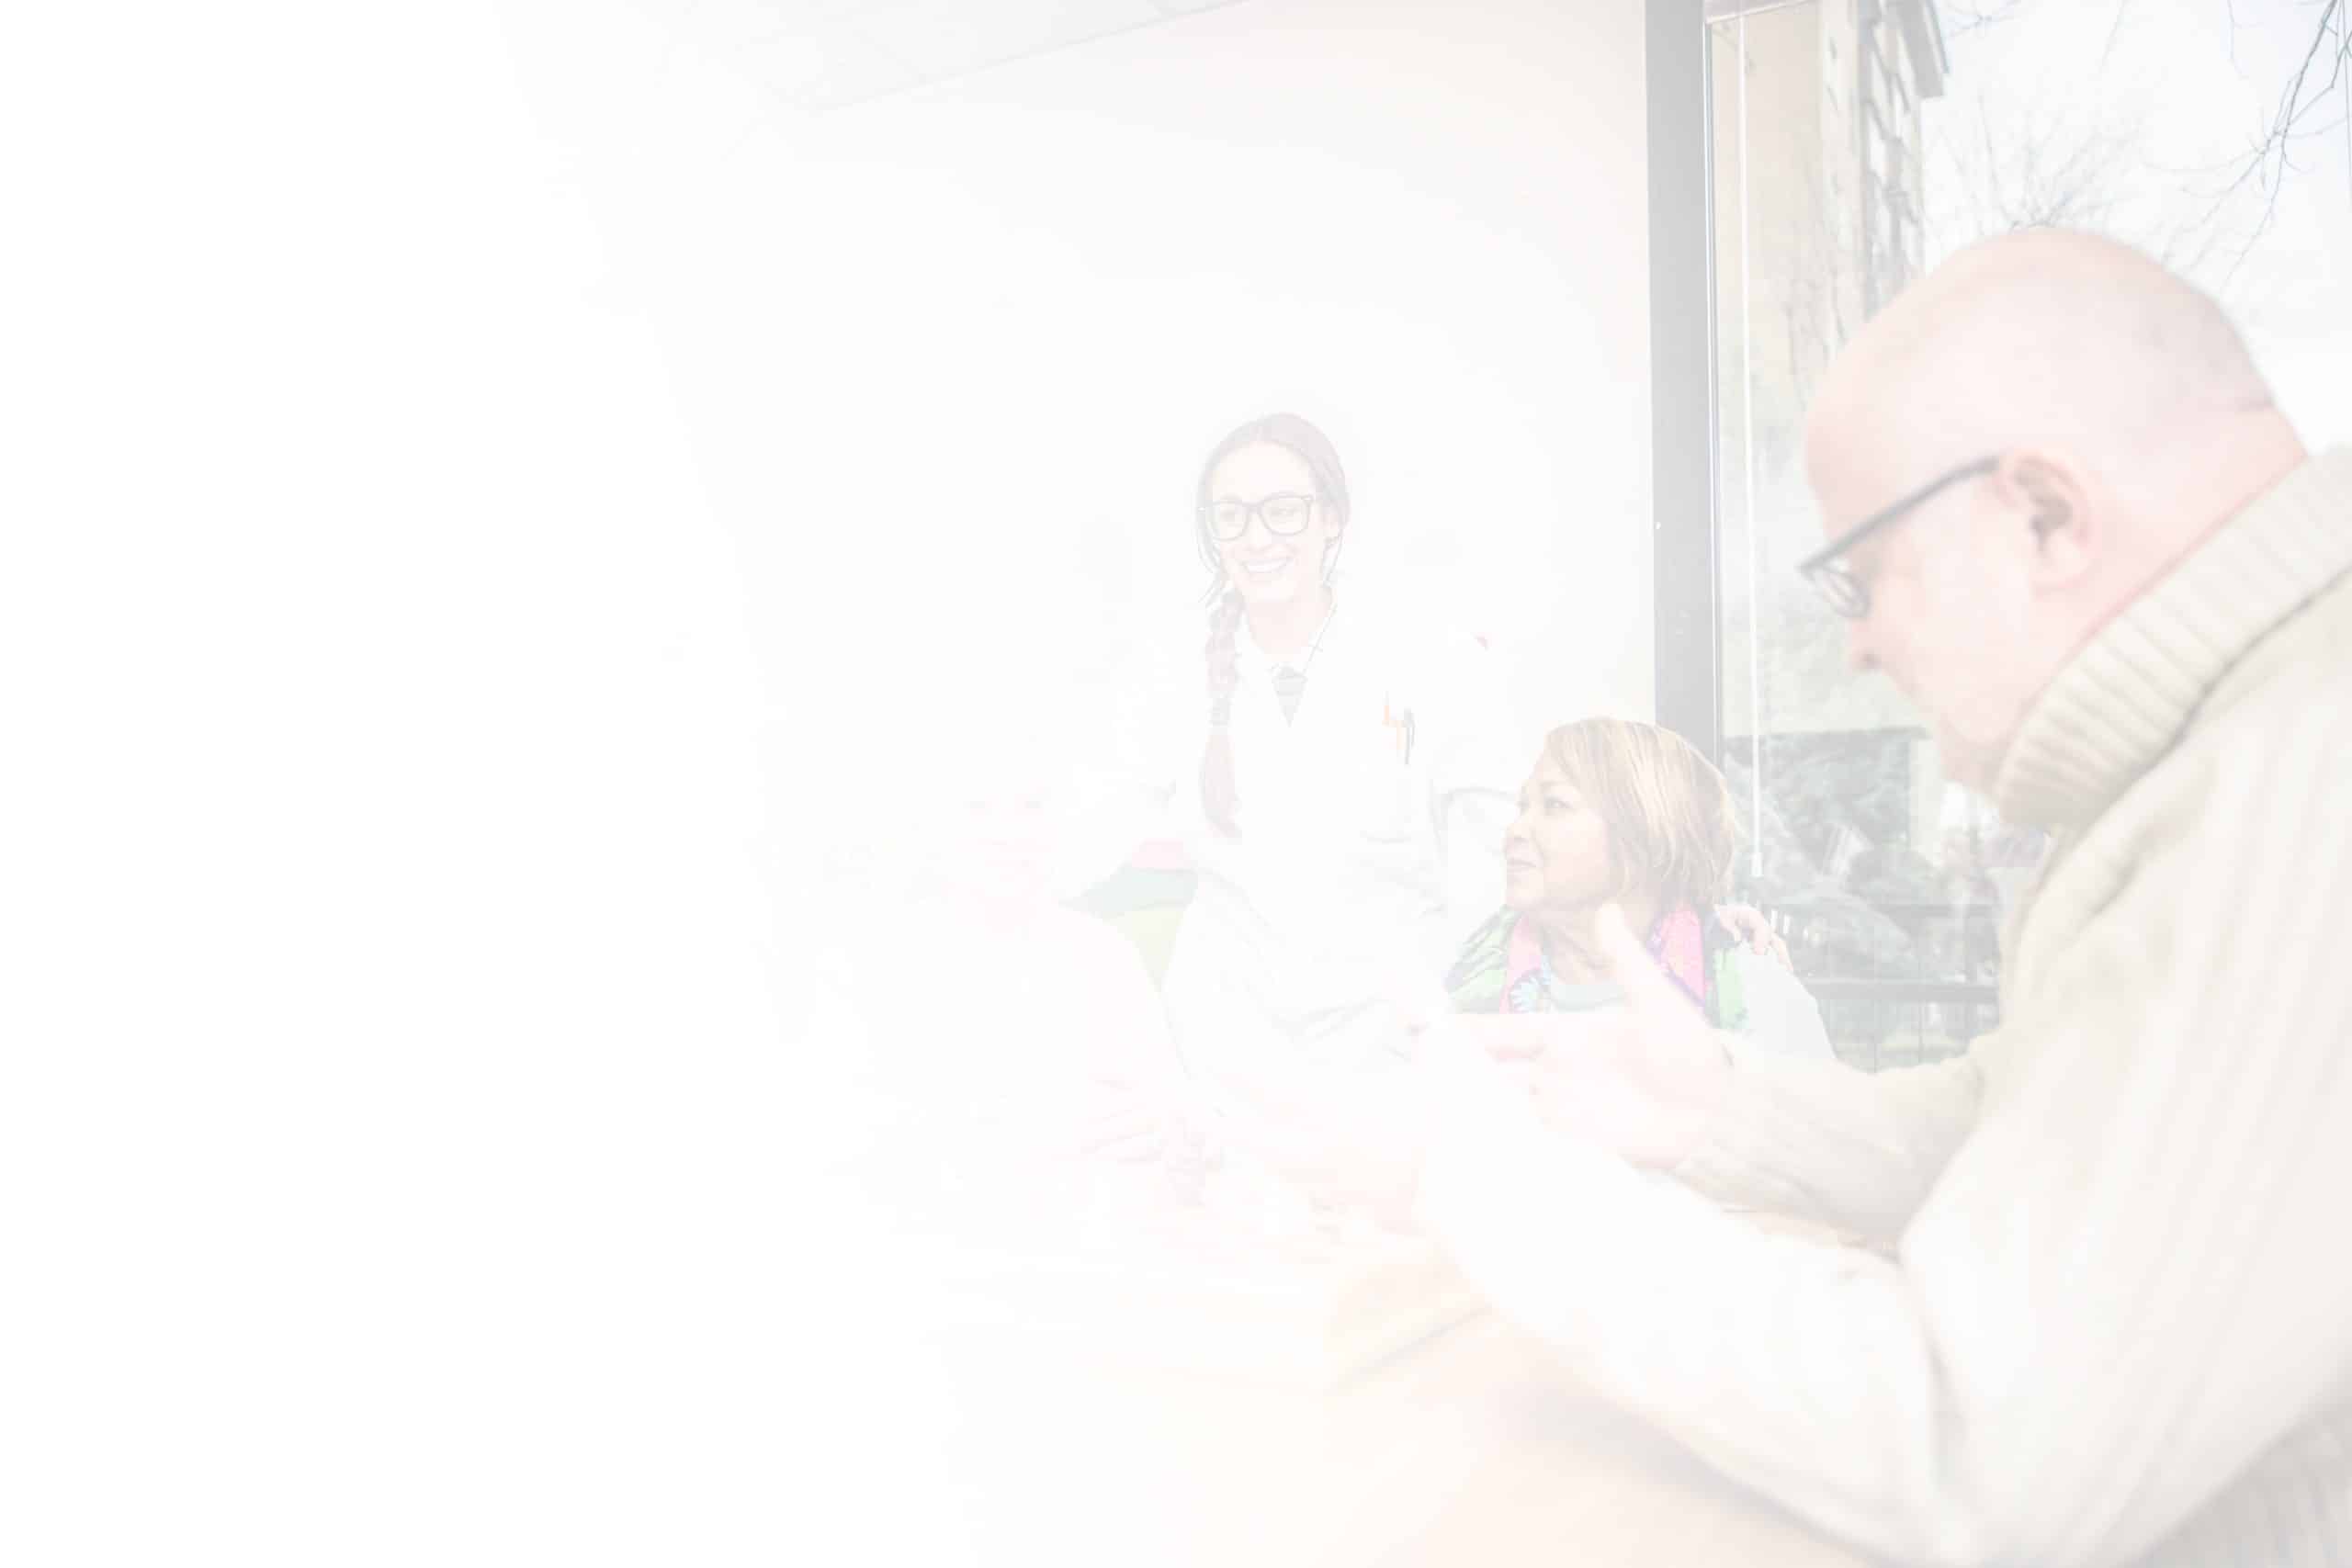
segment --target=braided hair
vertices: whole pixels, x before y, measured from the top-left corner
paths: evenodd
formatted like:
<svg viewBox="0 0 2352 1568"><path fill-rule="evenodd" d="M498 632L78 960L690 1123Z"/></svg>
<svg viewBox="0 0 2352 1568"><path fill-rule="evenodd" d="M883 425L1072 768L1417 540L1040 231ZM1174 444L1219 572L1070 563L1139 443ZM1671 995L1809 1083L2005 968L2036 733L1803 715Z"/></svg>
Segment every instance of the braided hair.
<svg viewBox="0 0 2352 1568"><path fill-rule="evenodd" d="M1238 796L1228 727L1232 696L1239 679L1235 640L1244 610L1240 595L1227 581L1224 562L1211 527L1212 491L1217 468L1229 455L1251 446L1269 445L1289 451L1307 466L1319 500L1331 510L1343 532L1327 549L1321 576L1328 586L1335 574L1349 513L1348 485L1335 448L1320 430L1301 416L1279 412L1242 424L1226 435L1212 451L1202 468L1196 489L1196 546L1210 574L1204 603L1210 609L1205 657L1210 732L1201 761L1200 781L1204 811L1212 824L1227 836L1238 836Z"/></svg>

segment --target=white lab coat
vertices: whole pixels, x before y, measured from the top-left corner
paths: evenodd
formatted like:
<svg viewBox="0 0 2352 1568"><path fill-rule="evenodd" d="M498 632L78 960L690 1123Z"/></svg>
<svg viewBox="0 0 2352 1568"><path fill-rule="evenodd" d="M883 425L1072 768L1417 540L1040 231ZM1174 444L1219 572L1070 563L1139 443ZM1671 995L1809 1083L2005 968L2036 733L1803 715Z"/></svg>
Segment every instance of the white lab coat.
<svg viewBox="0 0 2352 1568"><path fill-rule="evenodd" d="M1236 637L1240 676L1229 719L1241 831L1229 838L1208 822L1201 800L1199 763L1209 733L1204 671L1199 655L1169 668L1136 716L1149 729L1140 748L1164 803L1163 830L1181 841L1200 877L1162 985L1171 1032L1190 1070L1212 1089L1294 1070L1361 1069L1400 1059L1397 998L1419 995L1435 1007L1441 977L1461 940L1502 897L1501 837L1539 740L1511 724L1500 663L1472 637L1421 632L1347 600L1327 626L1294 719L1285 720L1271 682L1274 665L1240 628Z"/></svg>

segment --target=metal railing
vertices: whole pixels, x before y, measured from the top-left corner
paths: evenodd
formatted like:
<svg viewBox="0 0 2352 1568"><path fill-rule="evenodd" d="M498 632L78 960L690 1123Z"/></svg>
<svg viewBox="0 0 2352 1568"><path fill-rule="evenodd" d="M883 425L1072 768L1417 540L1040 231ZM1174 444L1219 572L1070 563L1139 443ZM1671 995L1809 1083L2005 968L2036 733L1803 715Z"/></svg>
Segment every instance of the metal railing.
<svg viewBox="0 0 2352 1568"><path fill-rule="evenodd" d="M1998 1024L1998 910L1988 904L1854 904L1827 908L1783 908L1792 958L1800 976L1820 1005L1825 1023L1840 1059L1867 1070L1921 1064L1954 1055Z"/></svg>

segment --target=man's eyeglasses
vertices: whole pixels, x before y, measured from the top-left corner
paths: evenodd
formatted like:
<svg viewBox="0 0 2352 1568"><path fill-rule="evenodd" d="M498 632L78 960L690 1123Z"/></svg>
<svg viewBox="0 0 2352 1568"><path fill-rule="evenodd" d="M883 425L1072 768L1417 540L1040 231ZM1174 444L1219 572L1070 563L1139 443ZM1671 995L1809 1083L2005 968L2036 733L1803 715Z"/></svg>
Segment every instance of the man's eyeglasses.
<svg viewBox="0 0 2352 1568"><path fill-rule="evenodd" d="M1310 520L1315 496L1305 494L1283 492L1266 496L1254 502L1222 498L1204 509L1202 515L1211 534L1219 541L1228 542L1240 538L1247 531L1252 514L1260 518L1270 534L1283 537L1302 534Z"/></svg>
<svg viewBox="0 0 2352 1568"><path fill-rule="evenodd" d="M1991 473L2000 466L1998 457L1985 457L1951 470L1860 523L1798 564L1797 570L1820 592L1838 614L1849 619L1860 619L1869 612L1869 589L1842 558L1866 538L1955 485Z"/></svg>

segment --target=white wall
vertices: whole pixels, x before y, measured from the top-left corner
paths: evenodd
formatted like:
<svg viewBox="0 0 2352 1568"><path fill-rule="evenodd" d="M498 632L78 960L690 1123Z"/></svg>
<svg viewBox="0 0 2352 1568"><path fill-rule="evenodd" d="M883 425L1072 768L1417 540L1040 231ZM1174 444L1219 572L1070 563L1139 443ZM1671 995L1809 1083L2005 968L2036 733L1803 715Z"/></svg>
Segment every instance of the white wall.
<svg viewBox="0 0 2352 1568"><path fill-rule="evenodd" d="M1130 636L1195 640L1190 499L1200 457L1233 423L1278 407L1306 413L1339 442L1354 492L1353 592L1411 595L1431 615L1525 653L1519 694L1527 728L1600 708L1642 715L1651 708L1645 186L1640 6L1253 0L815 118L762 100L752 58L700 41L679 16L662 91L739 94L723 154L693 164L694 192L642 182L633 289L663 325L711 481L738 518L780 682L806 677L810 641L876 672L930 615L1095 660ZM802 652L777 635L788 604Z"/></svg>
<svg viewBox="0 0 2352 1568"><path fill-rule="evenodd" d="M243 1561L316 1562L361 1528L379 1553L739 1558L746 1480L800 1461L773 1416L807 1407L809 1292L797 1280L836 1190L794 1168L827 1112L807 1056L776 1050L795 979L745 852L761 828L754 730L786 770L842 744L800 696L887 692L918 608L953 589L1008 626L1100 622L1102 604L1182 599L1191 464L1227 421L1293 400L1332 423L1355 463L1366 576L1431 566L1431 600L1529 626L1556 611L1560 685L1644 694L1638 8L1589 33L1552 7L1245 4L910 99L794 123L623 0L428 0L392 11L244 0L219 6L34 7L0 64L1 204L28 243L2 246L0 669L7 671L0 1036L32 1043L0 1105L0 1145L40 1195L12 1230L12 1310L40 1353L11 1384L11 1413L41 1433L16 1534L130 1562L233 1537ZM904 710L868 703L858 737L906 725Z"/></svg>
<svg viewBox="0 0 2352 1568"><path fill-rule="evenodd" d="M798 1074L777 1049L780 959L744 850L756 829L756 682L728 538L706 505L657 335L616 265L613 99L560 85L583 50L642 58L610 7L579 0L426 0L390 10L240 0L12 12L0 75L0 190L12 241L0 248L0 671L8 750L0 813L0 1034L14 1049L0 1131L12 1193L10 1313L9 1418L41 1441L12 1450L11 1560L235 1555L240 1562L742 1556L741 1467L775 1472L774 1418L806 1385L777 1369L804 1258L743 1240L787 1235Z"/></svg>

